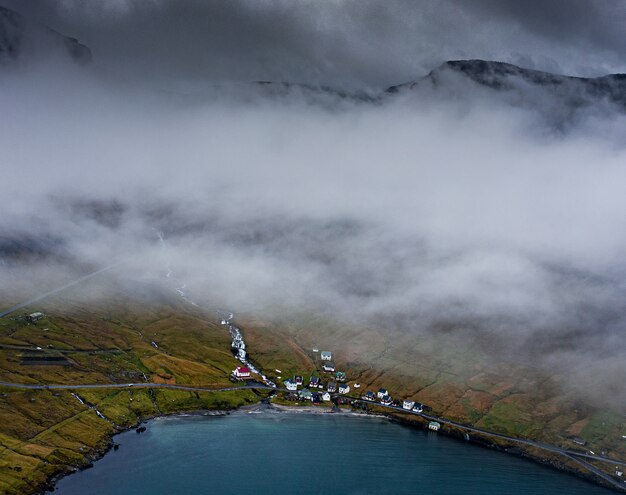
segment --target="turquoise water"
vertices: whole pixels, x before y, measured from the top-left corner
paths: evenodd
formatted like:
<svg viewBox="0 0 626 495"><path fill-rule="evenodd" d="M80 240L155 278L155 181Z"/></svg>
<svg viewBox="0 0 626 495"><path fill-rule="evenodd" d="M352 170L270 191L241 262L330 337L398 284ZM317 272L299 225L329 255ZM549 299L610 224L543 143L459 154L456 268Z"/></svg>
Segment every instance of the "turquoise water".
<svg viewBox="0 0 626 495"><path fill-rule="evenodd" d="M499 494L518 495L607 495L613 493L572 476L549 469L529 461L489 450L436 434L393 424L381 419L288 413L245 414L241 412L222 417L175 417L158 419L149 423L146 433L127 432L115 437L121 449L109 453L92 468L60 480L55 495L183 494L377 494L494 495Z"/></svg>

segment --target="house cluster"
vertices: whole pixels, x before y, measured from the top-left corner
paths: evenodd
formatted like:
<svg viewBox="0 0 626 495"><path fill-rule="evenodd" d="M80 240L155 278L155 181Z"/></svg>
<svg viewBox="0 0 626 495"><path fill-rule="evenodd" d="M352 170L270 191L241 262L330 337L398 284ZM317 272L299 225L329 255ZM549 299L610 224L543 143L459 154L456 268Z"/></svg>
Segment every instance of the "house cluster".
<svg viewBox="0 0 626 495"><path fill-rule="evenodd" d="M319 398L322 402L330 400L330 394L333 393L347 394L350 390L350 386L345 382L346 376L342 371L335 374L335 380L329 380L325 386L320 377L313 375L308 379L308 384L305 384L304 378L299 375L284 380L285 388L290 392L297 392L295 395L299 398L316 402L316 394L320 396Z"/></svg>
<svg viewBox="0 0 626 495"><path fill-rule="evenodd" d="M379 402L381 405L401 407L405 410L418 413L422 413L425 406L421 403L406 399L401 404L398 400L394 400L390 395L387 389L383 388L380 388L377 393L368 390L362 397L362 399L371 402Z"/></svg>

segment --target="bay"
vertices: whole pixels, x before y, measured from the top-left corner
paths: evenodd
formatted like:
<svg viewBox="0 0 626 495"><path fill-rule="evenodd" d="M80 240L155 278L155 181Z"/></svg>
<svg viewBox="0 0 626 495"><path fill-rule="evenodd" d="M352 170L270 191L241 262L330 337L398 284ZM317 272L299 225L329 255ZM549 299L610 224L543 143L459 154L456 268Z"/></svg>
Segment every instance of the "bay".
<svg viewBox="0 0 626 495"><path fill-rule="evenodd" d="M526 495L564 494L573 495L608 495L612 492L565 473L556 471L527 460L482 448L435 433L402 426L379 418L295 413L254 413L237 412L226 416L183 416L160 418L149 422L145 433L125 432L114 439L121 447L95 463L93 468L74 474L59 481L55 494L65 495L176 494L274 494L279 493L318 494L388 494L489 495L493 494Z"/></svg>

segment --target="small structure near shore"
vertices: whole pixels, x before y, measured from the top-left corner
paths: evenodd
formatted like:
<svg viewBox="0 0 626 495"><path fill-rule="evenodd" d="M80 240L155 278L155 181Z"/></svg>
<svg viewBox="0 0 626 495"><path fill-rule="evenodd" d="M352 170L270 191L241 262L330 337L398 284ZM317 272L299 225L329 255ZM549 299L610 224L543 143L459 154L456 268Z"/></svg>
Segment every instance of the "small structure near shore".
<svg viewBox="0 0 626 495"><path fill-rule="evenodd" d="M298 395L301 400L307 400L311 401L313 398L312 393L309 389L305 388L298 392Z"/></svg>
<svg viewBox="0 0 626 495"><path fill-rule="evenodd" d="M298 387L298 386L296 382L289 379L288 379L284 381L284 384L287 390L292 391L296 391Z"/></svg>
<svg viewBox="0 0 626 495"><path fill-rule="evenodd" d="M428 425L428 429L437 432L441 428L441 424L435 421L431 421Z"/></svg>

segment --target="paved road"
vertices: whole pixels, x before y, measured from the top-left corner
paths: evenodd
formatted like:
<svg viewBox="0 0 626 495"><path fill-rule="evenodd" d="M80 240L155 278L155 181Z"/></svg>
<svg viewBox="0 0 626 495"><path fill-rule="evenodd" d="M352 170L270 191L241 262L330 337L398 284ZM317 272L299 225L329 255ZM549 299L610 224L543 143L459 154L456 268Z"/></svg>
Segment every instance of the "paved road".
<svg viewBox="0 0 626 495"><path fill-rule="evenodd" d="M406 414L418 416L429 421L436 421L443 424L486 436L537 448L562 455L587 469L622 491L626 491L626 484L620 483L606 473L585 461L594 460L624 466L626 462L617 459L571 451L557 446L534 441L528 439L512 437L473 427L427 414L407 410L397 406L386 406L378 403L334 393L334 397L343 397L350 400L392 410ZM86 384L69 385L65 384L25 384L9 382L0 382L0 387L31 390L67 390L90 389L117 389L140 388L155 388L202 392L220 392L246 389L269 390L288 392L286 389L270 387L259 383L228 387L216 388L144 382L134 383Z"/></svg>
<svg viewBox="0 0 626 495"><path fill-rule="evenodd" d="M477 433L490 437L525 445L564 455L568 455L593 460L611 463L624 466L626 462L618 459L589 454L573 451L556 446L522 438L513 437L466 425L439 417L407 410L397 406L388 406L358 398L338 394L334 394L335 397L343 397L350 400L392 410L406 414L414 415L430 421L434 421L470 432ZM92 384L27 384L8 382L0 382L0 387L34 390L64 390L87 389L113 389L136 388L156 388L208 392L232 391L246 389L272 390L282 392L289 392L285 389L267 386L260 383L220 388L213 388L205 386L191 386L148 382L128 383Z"/></svg>
<svg viewBox="0 0 626 495"><path fill-rule="evenodd" d="M46 354L54 353L65 354L115 354L129 351L122 349L75 349L49 348L47 347L39 349L35 345L25 346L6 344L0 344L0 349L4 349L20 351L32 351L41 352L42 356Z"/></svg>
<svg viewBox="0 0 626 495"><path fill-rule="evenodd" d="M214 388L199 386L190 386L148 382L130 383L92 384L78 384L74 385L60 384L25 384L6 382L0 382L0 387L12 388L26 390L67 390L90 389L115 389L138 388L156 388L171 389L189 391L215 392L230 391L245 389L265 389L274 390L273 388L260 384L246 385L218 388Z"/></svg>
<svg viewBox="0 0 626 495"><path fill-rule="evenodd" d="M573 457L572 455L565 454L571 461L575 462L584 467L616 488L622 491L626 491L626 482L620 482L615 479L595 466L581 459Z"/></svg>
<svg viewBox="0 0 626 495"><path fill-rule="evenodd" d="M119 265L121 261L98 270L82 277L62 286L46 292L0 312L0 318L4 317L18 310L31 305L43 299L67 289L71 287L87 280L113 268Z"/></svg>
<svg viewBox="0 0 626 495"><path fill-rule="evenodd" d="M378 407L382 407L404 413L418 416L430 421L434 421L470 432L477 433L487 436L538 448L548 451L561 454L579 457L587 459L613 463L622 466L626 465L626 461L564 449L554 445L534 441L529 439L513 437L466 425L450 420L422 413L407 410L397 406L387 406L374 402L347 396L342 396L348 399L357 401L366 404L374 405Z"/></svg>

